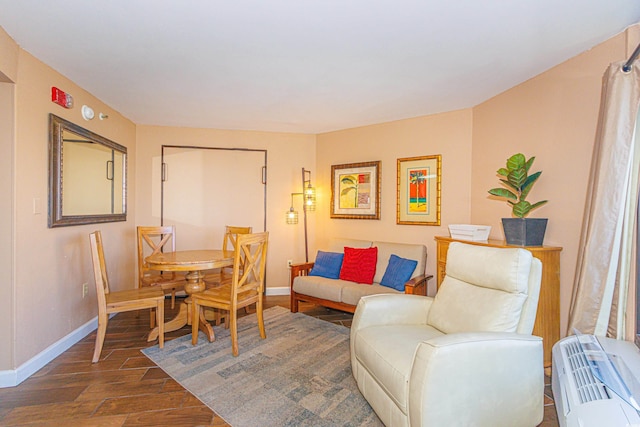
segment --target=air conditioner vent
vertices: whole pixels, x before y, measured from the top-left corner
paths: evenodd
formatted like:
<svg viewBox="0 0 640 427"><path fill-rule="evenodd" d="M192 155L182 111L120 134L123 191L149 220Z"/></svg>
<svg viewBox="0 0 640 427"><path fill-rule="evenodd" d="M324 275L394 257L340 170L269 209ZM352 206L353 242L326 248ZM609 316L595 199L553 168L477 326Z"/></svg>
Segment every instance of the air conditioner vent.
<svg viewBox="0 0 640 427"><path fill-rule="evenodd" d="M603 384L594 377L588 365L587 359L576 340L569 340L563 347L566 356L570 366L571 374L574 380L580 401L580 403L584 403L599 400L605 400L610 398Z"/></svg>

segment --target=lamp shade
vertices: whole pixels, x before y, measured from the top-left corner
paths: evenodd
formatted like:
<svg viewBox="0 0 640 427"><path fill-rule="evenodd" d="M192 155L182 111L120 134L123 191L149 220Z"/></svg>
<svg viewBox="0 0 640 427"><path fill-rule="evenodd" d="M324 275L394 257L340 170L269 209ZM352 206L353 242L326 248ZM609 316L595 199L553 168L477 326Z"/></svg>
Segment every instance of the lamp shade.
<svg viewBox="0 0 640 427"><path fill-rule="evenodd" d="M286 223L292 225L298 224L298 212L293 209L293 207L291 207L286 213Z"/></svg>
<svg viewBox="0 0 640 427"><path fill-rule="evenodd" d="M316 205L316 193L315 188L310 185L312 184L309 184L304 190L304 199L305 209L308 211L315 211Z"/></svg>

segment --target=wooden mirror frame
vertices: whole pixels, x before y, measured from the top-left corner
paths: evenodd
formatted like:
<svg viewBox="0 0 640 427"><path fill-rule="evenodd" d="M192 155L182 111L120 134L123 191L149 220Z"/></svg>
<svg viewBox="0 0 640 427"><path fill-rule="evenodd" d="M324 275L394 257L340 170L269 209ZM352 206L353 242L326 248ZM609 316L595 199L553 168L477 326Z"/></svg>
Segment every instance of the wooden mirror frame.
<svg viewBox="0 0 640 427"><path fill-rule="evenodd" d="M127 148L53 114L49 114L49 193L48 224L49 228L57 227L109 222L126 221ZM63 192L62 177L63 155L62 151L63 143L63 134L65 130L76 134L93 142L115 150L123 154L122 213L93 214L81 215L63 215Z"/></svg>

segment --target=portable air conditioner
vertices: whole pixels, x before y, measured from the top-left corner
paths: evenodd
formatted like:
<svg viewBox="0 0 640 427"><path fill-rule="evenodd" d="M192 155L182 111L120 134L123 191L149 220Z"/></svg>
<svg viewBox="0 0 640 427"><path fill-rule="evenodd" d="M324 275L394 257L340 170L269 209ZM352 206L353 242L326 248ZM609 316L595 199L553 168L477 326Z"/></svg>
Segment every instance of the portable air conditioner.
<svg viewBox="0 0 640 427"><path fill-rule="evenodd" d="M572 335L559 341L552 348L552 388L560 427L622 427L633 426L640 427L640 414L634 407L613 391L617 387L610 387L594 376L588 357L594 357L579 344L578 337ZM597 337L597 341L618 371L625 384L629 383L630 394L640 378L640 352L634 343L607 338ZM599 378L604 377L598 372Z"/></svg>

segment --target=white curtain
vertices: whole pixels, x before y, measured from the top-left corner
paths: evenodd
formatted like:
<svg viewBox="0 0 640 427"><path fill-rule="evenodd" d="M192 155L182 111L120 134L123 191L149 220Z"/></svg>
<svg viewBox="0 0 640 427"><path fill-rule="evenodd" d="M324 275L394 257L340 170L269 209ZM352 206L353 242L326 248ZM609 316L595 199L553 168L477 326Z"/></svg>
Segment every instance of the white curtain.
<svg viewBox="0 0 640 427"><path fill-rule="evenodd" d="M630 291L635 290L635 242L638 196L638 171L640 163L640 141L636 141L636 130L640 98L640 66L634 64L629 72L622 71L624 62L610 64L604 77L600 115L594 149L578 259L569 316L569 335L574 327L584 333L590 333L624 339L627 334L626 322Z"/></svg>

